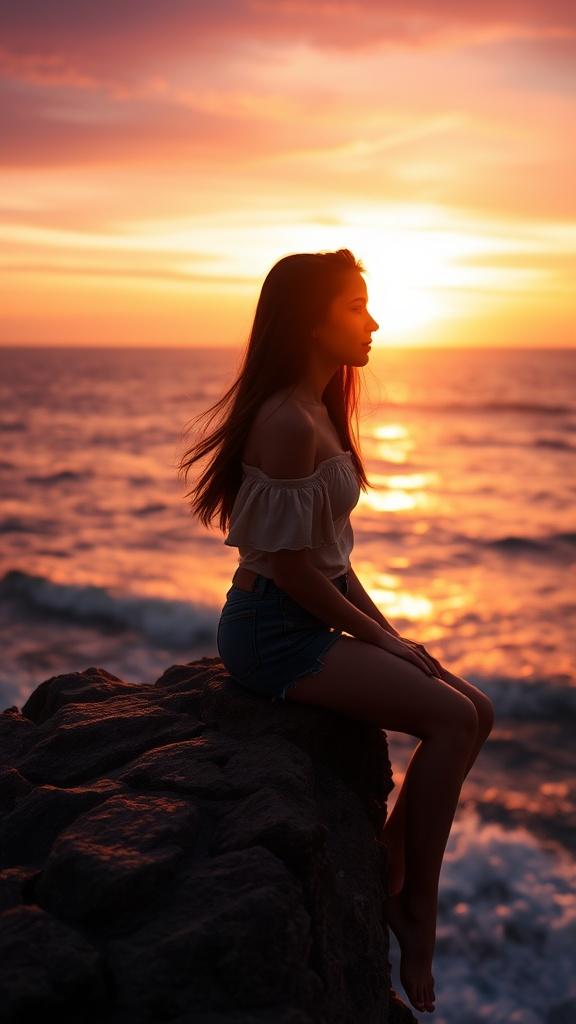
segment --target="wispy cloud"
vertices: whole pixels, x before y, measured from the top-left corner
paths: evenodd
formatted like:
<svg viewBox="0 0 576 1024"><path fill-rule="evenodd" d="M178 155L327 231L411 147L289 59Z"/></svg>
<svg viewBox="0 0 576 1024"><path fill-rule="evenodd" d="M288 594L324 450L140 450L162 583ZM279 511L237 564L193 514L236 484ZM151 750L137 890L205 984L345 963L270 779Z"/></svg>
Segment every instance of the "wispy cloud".
<svg viewBox="0 0 576 1024"><path fill-rule="evenodd" d="M199 54L220 56L246 45L255 54L259 46L307 46L319 51L334 50L346 53L384 48L397 49L450 48L494 43L499 40L534 39L540 42L576 38L576 10L570 0L486 0L480 5L464 5L458 0L412 0L409 5L397 0L383 4L378 0L311 3L307 0L213 0L209 5L200 0L124 0L121 4L108 0L83 6L75 0L22 0L4 4L2 68L8 76L44 81L53 80L89 89L96 81L127 83L146 75L165 73L171 62L192 60Z"/></svg>
<svg viewBox="0 0 576 1024"><path fill-rule="evenodd" d="M127 0L87 5L74 0L3 2L0 38L0 220L4 265L15 291L20 279L24 318L31 280L50 291L58 281L63 310L75 288L85 287L83 309L114 280L116 289L141 279L143 288L171 291L190 282L242 286L257 279L279 246L328 245L358 237L376 255L386 231L386 212L402 211L407 225L427 208L460 221L502 222L506 231L537 220L548 226L576 220L576 196L573 188L576 36L576 7L564 0L491 0L472 6L451 0L382 3L378 0L243 0ZM542 252L520 244L510 254L477 252L476 285L500 289L513 281L505 272L553 274L565 282L572 266L564 251L556 260L550 234ZM378 242L353 231L359 216L378 226ZM467 285L474 287L474 250ZM423 274L434 277L432 257Z"/></svg>

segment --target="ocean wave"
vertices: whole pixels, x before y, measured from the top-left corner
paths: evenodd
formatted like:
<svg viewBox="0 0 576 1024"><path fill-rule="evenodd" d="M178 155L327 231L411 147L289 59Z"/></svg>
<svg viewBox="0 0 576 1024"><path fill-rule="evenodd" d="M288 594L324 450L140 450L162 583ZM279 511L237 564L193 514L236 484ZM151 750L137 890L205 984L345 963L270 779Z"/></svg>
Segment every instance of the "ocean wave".
<svg viewBox="0 0 576 1024"><path fill-rule="evenodd" d="M535 439L533 442L533 446L538 447L551 448L557 450L576 451L576 445L570 443L559 438L553 438L541 437Z"/></svg>
<svg viewBox="0 0 576 1024"><path fill-rule="evenodd" d="M534 413L553 416L571 414L575 411L572 405L514 401L488 401L482 402L446 401L439 398L435 401L403 401L395 402L391 400L381 403L381 409L396 409L420 411L480 413L486 412L499 413Z"/></svg>
<svg viewBox="0 0 576 1024"><path fill-rule="evenodd" d="M524 827L507 828L495 823L485 824L474 807L460 809L451 831L443 863L439 899L439 921L434 962L438 1008L434 1018L441 1024L457 1020L477 1024L488 1019L495 1024L508 1024L512 1020L532 1024L555 1020L568 1021L576 1007L576 985L571 952L576 941L576 887L573 867L568 857L544 846Z"/></svg>
<svg viewBox="0 0 576 1024"><path fill-rule="evenodd" d="M399 409L418 412L457 413L537 413L546 416L571 416L574 412L574 406L564 406L558 404L536 401L447 401L440 398L436 401L386 401L381 403L382 409Z"/></svg>
<svg viewBox="0 0 576 1024"><path fill-rule="evenodd" d="M522 440L512 437L508 438L501 434L481 435L472 436L461 433L452 433L446 436L446 445L459 445L472 448L503 448L522 449L545 448L561 451L576 451L576 444L562 438L545 436L527 437Z"/></svg>
<svg viewBox="0 0 576 1024"><path fill-rule="evenodd" d="M568 675L552 673L544 678L520 678L497 675L486 676L471 672L469 679L489 696L499 717L521 720L546 720L562 722L576 720L576 686L572 685Z"/></svg>
<svg viewBox="0 0 576 1024"><path fill-rule="evenodd" d="M488 540L477 539L477 543L485 547L495 548L505 552L513 554L519 551L565 554L565 546L576 546L576 531L561 531L537 538L533 537L512 535Z"/></svg>
<svg viewBox="0 0 576 1024"><path fill-rule="evenodd" d="M116 593L105 587L89 584L69 584L57 582L45 577L13 569L8 571L0 581L0 598L17 606L19 610L28 610L31 618L39 613L69 621L74 621L100 628L137 631L153 645L188 650L195 644L215 642L215 609L194 602L169 598Z"/></svg>
<svg viewBox="0 0 576 1024"><path fill-rule="evenodd" d="M438 548L432 556L429 552L425 561L419 558L417 550L411 550L413 561L411 571L416 572L444 565L449 558L460 559L479 558L477 548L493 549L505 555L516 556L536 554L556 559L560 557L566 562L571 562L575 555L576 531L557 531L538 537L512 534L485 539L479 536L470 536L461 532L453 532L448 529L441 533L438 526L436 530ZM412 538L412 526L408 523L396 529L381 529L368 523L364 526L356 526L355 531L356 541L365 544L402 544ZM454 552L454 548L458 548L458 556Z"/></svg>
<svg viewBox="0 0 576 1024"><path fill-rule="evenodd" d="M0 432L26 432L28 428L28 423L23 419L14 419L12 420L8 420L0 421Z"/></svg>
<svg viewBox="0 0 576 1024"><path fill-rule="evenodd" d="M65 483L71 481L82 481L94 476L94 473L90 470L62 470L57 472L45 475L31 475L25 477L25 483L35 483L45 485L49 485Z"/></svg>
<svg viewBox="0 0 576 1024"><path fill-rule="evenodd" d="M48 578L13 569L7 572L0 581L0 597L6 605L13 605L15 617L22 619L22 612L28 613L32 623L39 616L91 626L95 629L136 631L149 645L189 651L197 644L216 646L215 641L220 608L196 602L156 596L119 593L103 586L55 582ZM500 717L522 720L551 720L563 722L573 721L576 717L576 687L570 686L570 677L552 673L547 677L530 679L509 677L495 674L477 679L470 677L491 698Z"/></svg>

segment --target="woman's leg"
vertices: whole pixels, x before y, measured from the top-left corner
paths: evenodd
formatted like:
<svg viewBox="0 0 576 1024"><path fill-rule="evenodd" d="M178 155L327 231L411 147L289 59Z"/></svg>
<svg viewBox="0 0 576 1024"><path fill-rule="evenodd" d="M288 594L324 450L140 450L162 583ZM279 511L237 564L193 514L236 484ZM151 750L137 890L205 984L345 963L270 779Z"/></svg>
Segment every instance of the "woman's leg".
<svg viewBox="0 0 576 1024"><path fill-rule="evenodd" d="M473 701L439 678L432 678L415 665L375 645L344 635L327 652L320 674L303 677L287 690L287 699L326 707L352 717L376 723L385 729L405 732L422 739L411 766L406 814L406 905L391 924L400 941L402 952L400 976L409 999L417 1009L431 1009L435 994L431 969L435 935L438 879L443 856L465 773L478 733L478 715Z"/></svg>
<svg viewBox="0 0 576 1024"><path fill-rule="evenodd" d="M386 917L399 942L401 949L400 975L403 985L417 1009L433 1011L434 1007L433 978L428 979L423 971L424 965L431 961L435 943L440 869L461 789L474 735L444 733L422 739L414 753L406 780L405 825L405 878L402 891L387 898ZM434 767L434 782L430 780L429 773L432 763Z"/></svg>
<svg viewBox="0 0 576 1024"><path fill-rule="evenodd" d="M412 763L412 759L408 766L403 782L392 809L388 816L382 832L382 841L388 850L388 885L390 894L398 893L403 888L405 871L405 823L406 799L408 790L407 779ZM479 726L475 742L464 771L464 778L468 774L481 748L491 731L494 720L494 708L488 696L466 680L450 672L442 666L440 678L471 699L475 705L478 716Z"/></svg>

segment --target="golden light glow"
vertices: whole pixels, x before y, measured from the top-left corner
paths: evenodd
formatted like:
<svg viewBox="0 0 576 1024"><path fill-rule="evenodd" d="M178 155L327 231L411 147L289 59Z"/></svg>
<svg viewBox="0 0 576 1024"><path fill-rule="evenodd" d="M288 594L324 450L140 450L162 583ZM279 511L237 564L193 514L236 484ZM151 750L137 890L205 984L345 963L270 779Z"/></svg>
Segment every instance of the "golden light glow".
<svg viewBox="0 0 576 1024"><path fill-rule="evenodd" d="M375 336L376 344L389 340L397 340L399 335L408 334L449 314L449 305L439 290L434 292L434 287L449 280L449 249L441 236L435 239L421 231L378 230L377 225L383 220L382 211L373 210L371 220L371 226L359 232L355 244L368 269L365 275L369 294L371 312L381 327Z"/></svg>
<svg viewBox="0 0 576 1024"><path fill-rule="evenodd" d="M3 27L3 73L8 92L5 125L10 144L1 172L0 270L5 281L0 317L0 344L180 345L242 349L265 274L286 254L349 248L364 263L371 310L379 324L373 346L537 346L574 346L573 254L576 247L572 174L574 142L565 128L573 113L573 93L560 75L563 23L528 26L519 15L500 19L490 9L455 19L451 10L417 27L402 5L373 18L333 19L329 5L300 5L298 19L287 18L283 5L252 5L240 18L219 18L209 5L199 21L187 4L167 23L160 5L144 5L136 33L115 4L90 26L55 6L49 19L28 23L15 15ZM528 37L536 59L526 63L522 44Z"/></svg>
<svg viewBox="0 0 576 1024"><path fill-rule="evenodd" d="M371 598L382 611L386 618L394 618L403 617L420 621L427 619L432 615L434 605L432 601L420 595L412 594L405 589L405 584L401 583L403 588L401 592L397 589L386 588L382 586L371 586L366 588Z"/></svg>
<svg viewBox="0 0 576 1024"><path fill-rule="evenodd" d="M400 422L393 423L389 422L389 423L378 425L373 428L372 432L374 437L390 440L400 439L408 436L408 429Z"/></svg>
<svg viewBox="0 0 576 1024"><path fill-rule="evenodd" d="M406 462L409 455L410 448L408 446L406 450L388 445L378 445L377 454L379 458L385 461L400 464ZM373 476L370 480L374 480Z"/></svg>
<svg viewBox="0 0 576 1024"><path fill-rule="evenodd" d="M412 473L412 474L387 476L387 482L390 488L395 488L399 490L407 490L422 489L432 482L438 479L438 474L432 473Z"/></svg>
<svg viewBox="0 0 576 1024"><path fill-rule="evenodd" d="M434 502L424 488L437 479L437 475L433 473L415 473L406 475L370 474L370 479L373 489L362 496L364 505L375 511L401 512L422 509L429 511Z"/></svg>
<svg viewBox="0 0 576 1024"><path fill-rule="evenodd" d="M371 426L368 436L379 440L374 453L379 462L400 464L405 463L415 445L405 425L399 422L388 422L388 423ZM370 480L375 483L380 482L372 475Z"/></svg>

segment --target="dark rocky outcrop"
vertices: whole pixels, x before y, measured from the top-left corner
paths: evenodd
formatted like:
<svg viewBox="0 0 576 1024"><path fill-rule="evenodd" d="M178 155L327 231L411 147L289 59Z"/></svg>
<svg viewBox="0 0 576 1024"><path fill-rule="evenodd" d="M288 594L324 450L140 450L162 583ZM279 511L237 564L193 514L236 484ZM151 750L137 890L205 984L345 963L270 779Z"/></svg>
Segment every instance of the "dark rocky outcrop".
<svg viewBox="0 0 576 1024"><path fill-rule="evenodd" d="M20 710L14 706L0 713L0 1002L2 1022L23 1024L53 1014L60 1023L129 1024L168 1021L178 1024L378 1024L415 1021L411 1011L390 988L387 932L382 915L386 873L385 848L377 842L392 782L385 734L380 729L317 707L269 702L235 686L217 658L170 667L153 685L130 685L100 667L54 677L38 685Z"/></svg>

